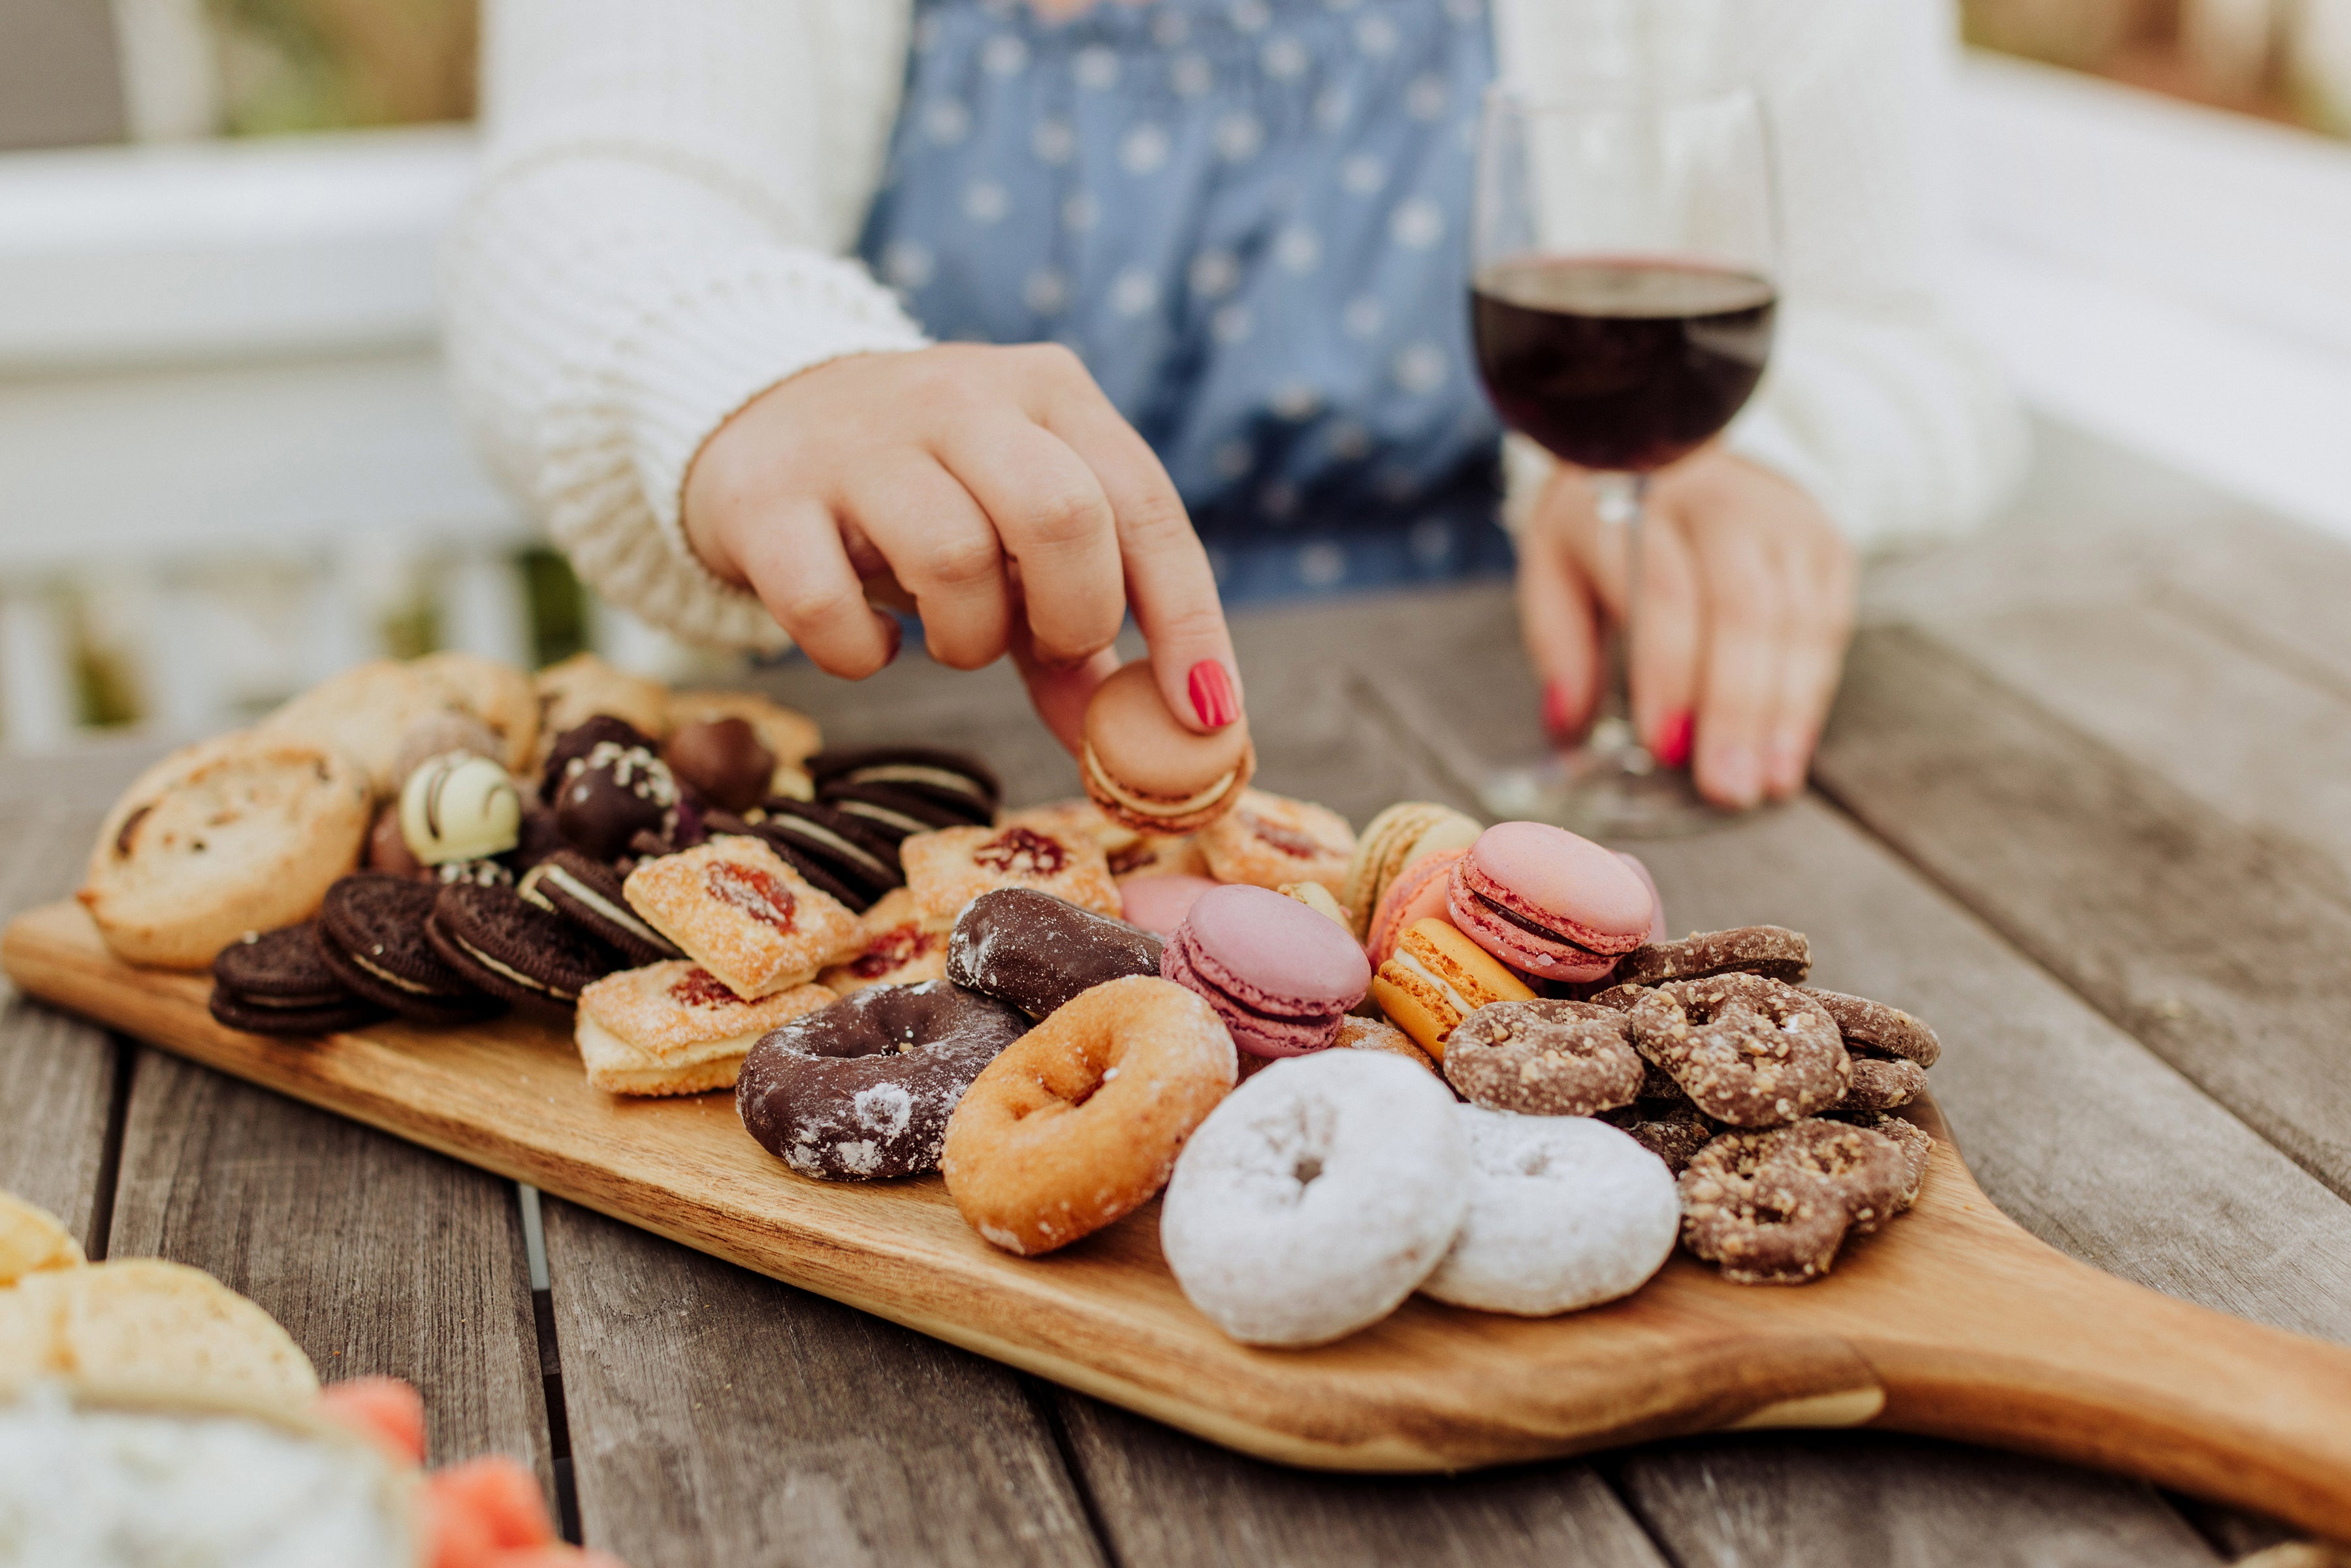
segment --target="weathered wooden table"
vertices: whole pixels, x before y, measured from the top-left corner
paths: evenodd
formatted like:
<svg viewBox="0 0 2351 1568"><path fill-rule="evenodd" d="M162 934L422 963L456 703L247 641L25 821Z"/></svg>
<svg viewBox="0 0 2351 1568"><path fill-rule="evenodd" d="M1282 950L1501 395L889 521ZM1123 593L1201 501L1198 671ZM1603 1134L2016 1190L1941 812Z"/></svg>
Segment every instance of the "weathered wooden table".
<svg viewBox="0 0 2351 1568"><path fill-rule="evenodd" d="M500 1448L538 1468L570 1531L637 1564L1171 1563L1641 1564L2191 1564L2318 1562L2276 1526L2063 1465L1870 1432L1711 1438L1457 1479L1340 1479L1253 1462L779 1284L140 1046L15 999L0 1016L0 1184L62 1213L96 1256L163 1255L210 1270L282 1320L329 1378L387 1372L424 1388L436 1461ZM1937 1093L1986 1189L2053 1244L2157 1289L2280 1326L2351 1342L2351 553L2055 430L2022 506L1983 538L1876 570L1843 696L1807 799L1689 841L1645 846L1677 931L1769 919L1811 934L1821 983L1898 1000L1941 1030ZM1468 799L1486 763L1531 745L1536 701L1505 593L1482 589L1249 614L1237 622L1266 785L1324 800L1358 821L1397 798ZM987 754L1019 802L1073 792L1072 768L1029 717L1006 671L961 677L911 659L860 688L795 668L768 682L842 740L921 737ZM145 751L117 747L0 768L0 908L10 914L73 886L97 819ZM544 1276L526 1239L543 1216Z"/></svg>

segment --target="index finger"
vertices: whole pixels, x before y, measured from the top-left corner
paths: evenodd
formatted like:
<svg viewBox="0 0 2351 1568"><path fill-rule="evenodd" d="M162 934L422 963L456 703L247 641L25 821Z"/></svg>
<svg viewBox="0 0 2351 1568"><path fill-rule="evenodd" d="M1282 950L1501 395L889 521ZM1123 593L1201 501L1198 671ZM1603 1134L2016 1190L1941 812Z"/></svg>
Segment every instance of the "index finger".
<svg viewBox="0 0 2351 1568"><path fill-rule="evenodd" d="M1239 674L1212 569L1173 483L1149 445L1089 383L1081 394L1056 396L1042 412L1042 423L1088 462L1112 506L1123 560L1129 602L1145 641L1163 700L1181 722L1196 731L1210 732L1237 721L1243 712Z"/></svg>

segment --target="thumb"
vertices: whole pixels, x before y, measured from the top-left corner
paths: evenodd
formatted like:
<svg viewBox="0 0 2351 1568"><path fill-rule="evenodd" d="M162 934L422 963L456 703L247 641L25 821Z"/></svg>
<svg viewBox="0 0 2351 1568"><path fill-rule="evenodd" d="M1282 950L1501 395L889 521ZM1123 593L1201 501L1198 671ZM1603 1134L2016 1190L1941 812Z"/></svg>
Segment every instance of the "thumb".
<svg viewBox="0 0 2351 1568"><path fill-rule="evenodd" d="M1014 623L1009 649L1013 662L1028 691L1032 706L1046 727L1073 757L1081 753L1085 710L1094 691L1121 664L1115 648L1106 648L1073 664L1047 663L1037 652L1031 632L1024 617Z"/></svg>
<svg viewBox="0 0 2351 1568"><path fill-rule="evenodd" d="M1555 531L1538 528L1521 538L1516 590L1522 633L1532 666L1543 685L1542 718L1545 730L1557 741L1579 738L1592 720L1599 698L1603 664L1599 613L1587 579Z"/></svg>

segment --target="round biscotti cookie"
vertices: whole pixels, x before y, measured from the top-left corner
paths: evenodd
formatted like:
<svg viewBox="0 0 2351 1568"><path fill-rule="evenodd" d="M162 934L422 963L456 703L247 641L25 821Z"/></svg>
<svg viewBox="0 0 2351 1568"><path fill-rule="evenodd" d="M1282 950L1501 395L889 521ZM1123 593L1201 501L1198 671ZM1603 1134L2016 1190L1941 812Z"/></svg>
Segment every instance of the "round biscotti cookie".
<svg viewBox="0 0 2351 1568"><path fill-rule="evenodd" d="M1437 1267L1459 1229L1468 1199L1468 1153L1451 1094L1426 1071L1381 1053L1341 1050L1277 1061L1231 1093L1202 1123L1178 1158L1161 1211L1162 1252L1186 1296L1227 1334L1245 1343L1302 1346L1341 1338L1389 1314Z"/></svg>
<svg viewBox="0 0 2351 1568"><path fill-rule="evenodd" d="M1527 1316L1546 1316L1596 1305L1634 1292L1656 1272L1674 1249L1681 1222L1676 1180L1657 1156L1617 1128L1587 1117L1517 1114L1470 1104L1453 1107L1469 1152L1468 1203L1459 1232L1438 1267L1419 1287L1424 1294L1456 1305Z"/></svg>
<svg viewBox="0 0 2351 1568"><path fill-rule="evenodd" d="M496 1013L502 1000L483 994L467 977L446 962L430 943L426 928L442 887L434 883L370 873L343 877L329 889L321 905L319 923L322 953L329 967L350 990L417 1023L451 1026Z"/></svg>
<svg viewBox="0 0 2351 1568"><path fill-rule="evenodd" d="M496 737L497 749L490 754L512 773L524 771L536 752L540 723L538 698L530 676L514 665L477 654L455 651L429 653L412 662L409 668L429 686L443 693Z"/></svg>
<svg viewBox="0 0 2351 1568"><path fill-rule="evenodd" d="M1355 835L1344 818L1321 805L1251 789L1243 790L1234 810L1199 832L1199 843L1212 875L1219 882L1246 883L1273 890L1299 882L1319 883L1336 900L1341 897L1356 845Z"/></svg>
<svg viewBox="0 0 2351 1568"><path fill-rule="evenodd" d="M599 714L622 719L655 742L666 736L670 727L668 690L661 682L622 671L592 653L584 652L538 671L531 677L540 713L541 753L550 747L554 738Z"/></svg>
<svg viewBox="0 0 2351 1568"><path fill-rule="evenodd" d="M250 933L223 949L213 964L214 985L208 1006L215 1019L241 1031L274 1035L309 1035L360 1027L382 1016L381 1010L351 991L327 964L315 922L307 922L266 933Z"/></svg>
<svg viewBox="0 0 2351 1568"><path fill-rule="evenodd" d="M392 660L373 660L341 672L288 700L257 725L257 732L278 738L297 738L338 750L365 770L371 793L380 800L396 795L402 781L396 769L405 737L427 719L468 712L445 685L423 676L413 665Z"/></svg>
<svg viewBox="0 0 2351 1568"><path fill-rule="evenodd" d="M194 1397L245 1398L282 1406L307 1405L319 1386L312 1365L284 1329L257 1306L198 1270L158 1260L138 1259L33 1273L0 1295L0 1396L39 1377L60 1380L78 1395L128 1398Z"/></svg>
<svg viewBox="0 0 2351 1568"><path fill-rule="evenodd" d="M200 970L242 933L292 925L311 916L330 883L355 866L371 823L368 785L359 768L340 752L308 741L248 732L221 737L176 751L141 774L110 810L100 830L79 897L114 954L131 963Z"/></svg>
<svg viewBox="0 0 2351 1568"><path fill-rule="evenodd" d="M26 1276L42 1271L80 1267L87 1261L78 1243L54 1215L0 1190L0 1288L10 1286Z"/></svg>

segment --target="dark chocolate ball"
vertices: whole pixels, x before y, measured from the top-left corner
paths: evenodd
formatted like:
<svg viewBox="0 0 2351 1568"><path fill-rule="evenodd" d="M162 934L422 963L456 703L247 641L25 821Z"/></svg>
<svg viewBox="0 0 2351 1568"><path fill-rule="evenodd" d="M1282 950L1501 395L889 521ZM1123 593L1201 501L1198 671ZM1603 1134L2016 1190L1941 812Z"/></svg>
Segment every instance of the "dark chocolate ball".
<svg viewBox="0 0 2351 1568"><path fill-rule="evenodd" d="M401 826L398 805L394 802L382 808L378 813L369 836L364 862L364 869L403 876L415 876L423 868L407 843Z"/></svg>
<svg viewBox="0 0 2351 1568"><path fill-rule="evenodd" d="M664 749L664 758L678 779L722 810L738 813L757 805L765 798L778 761L774 753L762 743L755 727L742 717L725 717L684 724L672 734Z"/></svg>
<svg viewBox="0 0 2351 1568"><path fill-rule="evenodd" d="M668 767L647 747L603 741L569 764L555 800L556 824L564 840L596 859L611 862L628 853L638 833L648 833L666 841L676 828L680 798L677 784Z"/></svg>
<svg viewBox="0 0 2351 1568"><path fill-rule="evenodd" d="M627 722L613 716L598 714L559 735L554 741L542 773L541 798L552 807L572 761L585 758L600 744L609 742L623 747L655 747L655 741Z"/></svg>

